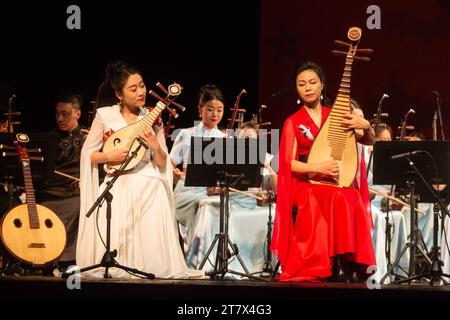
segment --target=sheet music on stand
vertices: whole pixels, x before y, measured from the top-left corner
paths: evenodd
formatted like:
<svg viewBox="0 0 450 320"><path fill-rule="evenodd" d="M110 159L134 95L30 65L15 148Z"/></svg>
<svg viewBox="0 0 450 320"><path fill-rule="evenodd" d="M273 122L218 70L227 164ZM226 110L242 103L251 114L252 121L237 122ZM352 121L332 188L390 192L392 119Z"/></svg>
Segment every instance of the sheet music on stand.
<svg viewBox="0 0 450 320"><path fill-rule="evenodd" d="M232 187L241 190L245 190L251 187L259 187L261 182L261 176L266 150L259 145L259 139L219 138L197 137L191 137L191 146L185 182L185 186L212 187L218 186L219 172L226 172L231 175L235 175L246 174Z"/></svg>
<svg viewBox="0 0 450 320"><path fill-rule="evenodd" d="M229 273L258 280L266 280L250 274L241 257L237 245L231 242L228 235L229 213L229 191L230 187L243 190L252 187L256 187L260 185L262 169L266 150L259 149L258 139L217 138L191 137L190 155L186 175L185 186L210 187L219 186L221 190L220 195L220 227L199 267L202 269L217 243L217 251L213 270L205 273L213 279L224 279L225 275ZM229 259L236 256L243 269L244 273L229 269ZM261 150L262 156L258 155Z"/></svg>
<svg viewBox="0 0 450 320"><path fill-rule="evenodd" d="M450 141L394 141L392 142L377 142L374 147L374 184L407 185L410 195L410 239L382 279L381 283L389 276L407 250L410 249L410 258L408 278L394 281L398 283L415 281L429 276L431 285L444 281L443 277L450 277L444 274L441 267L442 261L439 260L438 231L438 216L440 211L442 218L449 214L446 208L448 201L446 191L436 192L437 186L450 186ZM416 209L418 202L425 202L434 203L435 207L433 219L433 247L431 259L418 243L420 233L417 222L418 218ZM429 264L429 271L424 273L416 273L416 253L424 258Z"/></svg>
<svg viewBox="0 0 450 320"><path fill-rule="evenodd" d="M404 169L406 160L392 160L391 157L399 154L411 152L419 150L426 150L432 154L437 164L440 178L440 184L450 184L450 162L446 161L450 158L450 141L389 141L391 142L378 141L374 146L374 164L373 168L374 174L373 180L375 184L393 185L404 186L408 176L408 172ZM432 162L428 157L421 155L415 155L414 159L417 166L430 184L435 184L438 182ZM417 202L434 202L433 197L422 181L417 181L416 190L419 191L424 190L420 194L420 198Z"/></svg>

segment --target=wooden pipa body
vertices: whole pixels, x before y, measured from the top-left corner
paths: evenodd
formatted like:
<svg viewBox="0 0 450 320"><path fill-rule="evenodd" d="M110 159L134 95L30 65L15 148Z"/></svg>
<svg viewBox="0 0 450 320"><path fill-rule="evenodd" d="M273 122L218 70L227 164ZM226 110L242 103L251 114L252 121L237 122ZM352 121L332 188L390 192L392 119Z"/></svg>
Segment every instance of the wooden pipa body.
<svg viewBox="0 0 450 320"><path fill-rule="evenodd" d="M329 160L336 160L339 167L339 176L335 178L317 174L309 174L309 179L311 183L330 184L339 187L349 187L352 183L357 173L358 159L356 139L354 130L350 130L343 126L342 122L344 115L352 112L351 105L350 87L352 66L361 34L361 28L353 27L348 30L348 37L352 42L346 55L345 67L337 96L332 107L331 111L316 137L308 157L307 163L320 163Z"/></svg>

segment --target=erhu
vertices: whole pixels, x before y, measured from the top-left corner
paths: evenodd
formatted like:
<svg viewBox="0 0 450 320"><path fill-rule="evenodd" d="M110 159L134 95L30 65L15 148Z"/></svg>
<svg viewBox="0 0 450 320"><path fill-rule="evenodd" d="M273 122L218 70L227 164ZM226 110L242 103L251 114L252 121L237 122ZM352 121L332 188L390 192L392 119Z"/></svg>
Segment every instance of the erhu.
<svg viewBox="0 0 450 320"><path fill-rule="evenodd" d="M415 110L411 108L408 111L404 117L404 118L401 125L398 129L400 130L400 135L396 138L401 141L402 141L406 140L406 130L414 130L414 126L407 125L408 118L410 114L415 114Z"/></svg>
<svg viewBox="0 0 450 320"><path fill-rule="evenodd" d="M246 111L246 109L243 109L239 106L242 95L247 93L248 92L244 89L243 88L237 97L234 105L232 109L232 114L231 118L228 119L228 124L227 129L233 129L235 125L235 123L239 123L238 127L239 126L241 126L243 122L243 118L244 114Z"/></svg>
<svg viewBox="0 0 450 320"><path fill-rule="evenodd" d="M19 125L21 121L14 121L12 120L12 116L20 116L22 112L13 112L12 109L12 104L13 100L17 98L15 94L12 94L9 99L8 102L8 111L7 113L3 113L3 115L8 117L7 118L6 123L0 124L0 132L4 132L13 133L14 131L14 125Z"/></svg>

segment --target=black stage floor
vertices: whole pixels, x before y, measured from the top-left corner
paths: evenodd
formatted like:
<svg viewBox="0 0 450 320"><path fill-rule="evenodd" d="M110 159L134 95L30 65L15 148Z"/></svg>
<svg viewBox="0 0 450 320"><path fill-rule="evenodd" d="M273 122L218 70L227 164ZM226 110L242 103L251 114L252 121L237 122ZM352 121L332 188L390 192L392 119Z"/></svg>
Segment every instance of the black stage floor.
<svg viewBox="0 0 450 320"><path fill-rule="evenodd" d="M378 289L369 289L365 283L359 284L333 283L310 283L245 280L164 280L160 279L150 280L138 279L134 280L112 279L89 279L81 278L79 289L74 288L75 282L67 283L66 279L56 277L34 276L0 276L0 300L84 300L101 299L173 301L272 301L295 300L299 301L332 300L340 301L345 300L397 300L414 299L439 301L440 300L450 300L450 286L432 286L425 282L420 283L396 285L392 284L382 286Z"/></svg>
<svg viewBox="0 0 450 320"><path fill-rule="evenodd" d="M81 280L79 289L69 289L65 279L54 277L32 276L2 276L0 280L0 310L14 310L22 315L35 316L38 310L54 310L54 306L61 310L57 314L66 314L70 312L74 318L105 319L111 317L126 320L135 315L144 315L146 319L301 319L320 314L320 318L336 317L344 319L361 318L361 314L358 310L364 310L364 319L370 315L391 318L398 313L403 318L440 310L450 302L450 286L431 286L424 283L407 285L385 285L378 289L370 289L364 284L269 282L249 280L121 280L115 279Z"/></svg>

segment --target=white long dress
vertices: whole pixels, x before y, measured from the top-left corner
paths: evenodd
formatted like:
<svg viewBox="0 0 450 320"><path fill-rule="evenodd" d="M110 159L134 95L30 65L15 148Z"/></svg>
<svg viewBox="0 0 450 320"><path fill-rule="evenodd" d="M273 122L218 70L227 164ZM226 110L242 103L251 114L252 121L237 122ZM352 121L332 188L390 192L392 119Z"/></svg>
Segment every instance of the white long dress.
<svg viewBox="0 0 450 320"><path fill-rule="evenodd" d="M110 191L113 196L112 205L111 234L111 250L116 249L118 253L116 259L119 264L146 272L154 273L157 278L182 278L203 277L203 272L188 269L179 245L172 189L172 169L170 157L167 156L166 168L162 170L151 160L150 151L147 151L143 159L132 171L119 177ZM106 241L106 203L99 209L98 218L96 211L87 219L86 213L106 186L105 183L113 178L108 176L99 188L98 167L90 161L90 157L93 152L100 150L104 142L104 136L128 125L121 114L119 105L109 107L99 108L81 153L80 181L81 205L76 260L79 267L86 267L100 262L105 252L105 247L101 240ZM131 275L118 268L111 268L110 272L113 277L131 277ZM157 138L163 150L168 153L162 129L157 132ZM104 268L97 268L82 275L103 277ZM138 120L142 119L149 111L145 108L141 108Z"/></svg>

